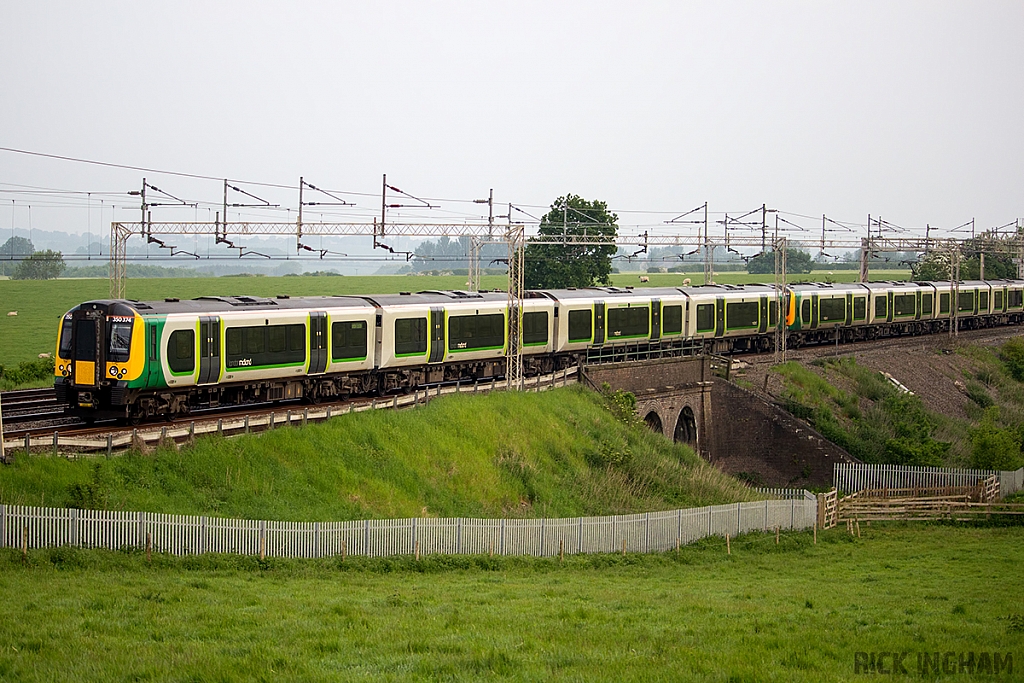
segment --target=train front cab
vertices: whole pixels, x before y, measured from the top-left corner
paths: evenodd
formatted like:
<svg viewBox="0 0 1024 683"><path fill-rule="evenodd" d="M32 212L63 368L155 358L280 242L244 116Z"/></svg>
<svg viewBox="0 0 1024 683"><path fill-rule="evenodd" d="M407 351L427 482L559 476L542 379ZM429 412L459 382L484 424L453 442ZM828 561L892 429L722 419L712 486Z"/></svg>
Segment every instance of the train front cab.
<svg viewBox="0 0 1024 683"><path fill-rule="evenodd" d="M144 323L132 307L122 301L95 301L84 303L68 312L62 319L58 335L54 386L58 402L70 410L88 417L121 417L125 416L126 394L129 382L141 375L145 365Z"/></svg>

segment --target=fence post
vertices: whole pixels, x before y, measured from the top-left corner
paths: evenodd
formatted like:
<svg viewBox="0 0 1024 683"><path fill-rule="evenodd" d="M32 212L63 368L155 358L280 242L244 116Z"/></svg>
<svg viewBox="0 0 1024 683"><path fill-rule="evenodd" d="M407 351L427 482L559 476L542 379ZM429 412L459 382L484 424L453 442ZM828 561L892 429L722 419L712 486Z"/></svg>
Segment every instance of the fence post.
<svg viewBox="0 0 1024 683"><path fill-rule="evenodd" d="M579 521L578 544L578 548L577 552L581 554L583 553L583 544L584 526L584 522L583 517L579 517Z"/></svg>
<svg viewBox="0 0 1024 683"><path fill-rule="evenodd" d="M0 548L6 547L6 538L5 534L6 530L6 506L0 502Z"/></svg>
<svg viewBox="0 0 1024 683"><path fill-rule="evenodd" d="M457 529L456 550L456 554L462 554L462 547L461 543L462 533L462 518L457 518Z"/></svg>
<svg viewBox="0 0 1024 683"><path fill-rule="evenodd" d="M682 522L682 508L677 511L677 544L681 538Z"/></svg>
<svg viewBox="0 0 1024 683"><path fill-rule="evenodd" d="M500 520L500 525L499 550L499 554L504 555L505 553L505 520L504 518Z"/></svg>
<svg viewBox="0 0 1024 683"><path fill-rule="evenodd" d="M200 553L205 553L207 548L207 517L203 515L200 519L200 537L199 539Z"/></svg>
<svg viewBox="0 0 1024 683"><path fill-rule="evenodd" d="M650 521L649 512L645 514L645 552L650 553Z"/></svg>
<svg viewBox="0 0 1024 683"><path fill-rule="evenodd" d="M26 432L24 439L24 450L26 456L30 455L30 435Z"/></svg>
<svg viewBox="0 0 1024 683"><path fill-rule="evenodd" d="M58 431L54 431L53 434L53 444L52 442L53 455L55 458L58 454L59 435Z"/></svg>
<svg viewBox="0 0 1024 683"><path fill-rule="evenodd" d="M321 552L320 535L320 522L314 522L314 557L320 558L322 554Z"/></svg>
<svg viewBox="0 0 1024 683"><path fill-rule="evenodd" d="M76 508L69 509L71 545L74 546L79 546L78 510Z"/></svg>
<svg viewBox="0 0 1024 683"><path fill-rule="evenodd" d="M546 518L542 518L541 521L540 549L539 556L544 556L545 531L546 529Z"/></svg>
<svg viewBox="0 0 1024 683"><path fill-rule="evenodd" d="M737 525L736 536L740 535L741 531L742 514L743 510L741 502L737 502Z"/></svg>
<svg viewBox="0 0 1024 683"><path fill-rule="evenodd" d="M369 520L364 520L364 556L371 556L370 549L369 540L370 536L369 525Z"/></svg>
<svg viewBox="0 0 1024 683"><path fill-rule="evenodd" d="M266 521L262 520L259 523L259 557L262 562L265 559L266 551Z"/></svg>
<svg viewBox="0 0 1024 683"><path fill-rule="evenodd" d="M146 513L140 512L136 513L137 527L137 540L139 545L141 546L143 542L145 534L144 515Z"/></svg>
<svg viewBox="0 0 1024 683"><path fill-rule="evenodd" d="M413 548L415 548L417 543L417 518L412 518L411 540Z"/></svg>
<svg viewBox="0 0 1024 683"><path fill-rule="evenodd" d="M113 438L111 434L107 434L107 448L106 457L108 458L112 457Z"/></svg>

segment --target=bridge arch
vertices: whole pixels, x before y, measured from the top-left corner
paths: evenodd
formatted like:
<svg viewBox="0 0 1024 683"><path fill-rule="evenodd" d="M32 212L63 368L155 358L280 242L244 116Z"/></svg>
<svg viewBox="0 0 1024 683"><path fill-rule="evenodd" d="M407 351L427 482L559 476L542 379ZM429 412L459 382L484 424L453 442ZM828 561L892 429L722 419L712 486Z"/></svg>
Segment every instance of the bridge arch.
<svg viewBox="0 0 1024 683"><path fill-rule="evenodd" d="M693 410L689 405L685 405L680 412L676 424L674 432L674 441L696 447L698 439L696 420Z"/></svg>
<svg viewBox="0 0 1024 683"><path fill-rule="evenodd" d="M644 418L644 421L650 429L656 433L663 434L664 432L663 423L661 417L657 411L652 409Z"/></svg>

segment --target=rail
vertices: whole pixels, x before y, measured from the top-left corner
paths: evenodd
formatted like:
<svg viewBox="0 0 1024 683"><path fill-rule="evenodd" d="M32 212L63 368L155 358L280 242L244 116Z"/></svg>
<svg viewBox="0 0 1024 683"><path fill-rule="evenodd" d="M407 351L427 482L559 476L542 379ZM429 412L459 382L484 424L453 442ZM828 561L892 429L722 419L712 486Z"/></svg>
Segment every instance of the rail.
<svg viewBox="0 0 1024 683"><path fill-rule="evenodd" d="M439 396L470 393L483 393L506 388L504 380L493 379L488 382L459 382L417 390L412 394L373 399L362 404L352 404L340 409L334 406L291 409L258 414L196 420L168 425L152 425L101 435L73 436L56 431L42 435L27 434L22 438L2 442L8 461L19 454L44 453L55 455L68 451L112 455L117 451L138 446L154 445L170 441L184 441L206 434L233 436L285 426L328 420L339 415L381 409L402 408L428 402ZM524 391L543 391L576 383L578 368L569 368L551 374L524 378Z"/></svg>

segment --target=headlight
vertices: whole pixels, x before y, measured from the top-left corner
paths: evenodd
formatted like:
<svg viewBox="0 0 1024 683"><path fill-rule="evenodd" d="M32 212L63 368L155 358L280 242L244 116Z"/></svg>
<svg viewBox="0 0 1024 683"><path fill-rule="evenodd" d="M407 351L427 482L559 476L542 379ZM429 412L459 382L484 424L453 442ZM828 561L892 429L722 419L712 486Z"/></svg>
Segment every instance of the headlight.
<svg viewBox="0 0 1024 683"><path fill-rule="evenodd" d="M111 375L116 377L117 375L117 368L115 367L111 367L110 372Z"/></svg>

